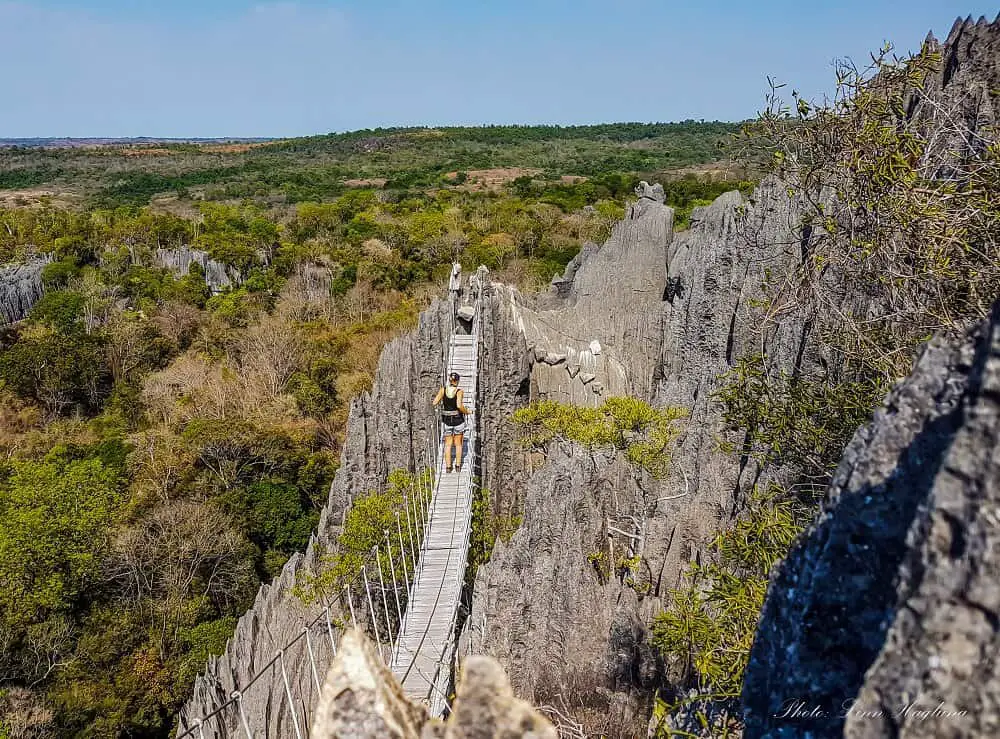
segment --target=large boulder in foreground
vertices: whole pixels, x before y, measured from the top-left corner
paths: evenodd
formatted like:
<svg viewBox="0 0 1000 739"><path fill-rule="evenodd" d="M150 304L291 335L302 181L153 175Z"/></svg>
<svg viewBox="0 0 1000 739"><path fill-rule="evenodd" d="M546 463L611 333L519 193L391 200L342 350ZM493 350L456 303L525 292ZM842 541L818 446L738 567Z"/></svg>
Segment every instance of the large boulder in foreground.
<svg viewBox="0 0 1000 739"><path fill-rule="evenodd" d="M443 722L429 718L426 708L409 701L371 643L358 631L350 630L344 636L322 690L311 733L313 739L557 739L557 732L549 721L524 701L515 698L505 674L497 662L489 657L471 656L463 661L453 713Z"/></svg>
<svg viewBox="0 0 1000 739"><path fill-rule="evenodd" d="M870 425L860 430L848 446L819 517L810 534L792 551L772 582L747 671L744 692L748 737L1000 737L1000 370L1000 305L961 342L931 341L910 377L890 394Z"/></svg>

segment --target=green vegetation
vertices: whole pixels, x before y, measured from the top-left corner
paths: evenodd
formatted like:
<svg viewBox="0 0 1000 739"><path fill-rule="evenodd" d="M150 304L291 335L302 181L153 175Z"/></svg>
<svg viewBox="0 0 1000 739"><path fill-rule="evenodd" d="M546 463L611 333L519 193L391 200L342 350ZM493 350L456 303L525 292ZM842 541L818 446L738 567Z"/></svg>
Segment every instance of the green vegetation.
<svg viewBox="0 0 1000 739"><path fill-rule="evenodd" d="M735 125L687 122L678 124L368 131L251 146L165 145L83 150L0 149L0 255L0 264L43 254L45 294L24 321L0 330L0 657L0 736L165 736L208 655L218 653L261 584L278 574L290 555L306 547L335 472L351 397L370 387L381 346L410 327L458 258L469 271L484 263L502 279L529 288L544 286L575 256L585 240L604 240L640 178L667 178L668 201L680 209L740 184L675 177L669 170L715 160ZM353 507L339 547L317 580L299 584L304 599L325 597L349 584L416 480L401 473ZM625 406L617 409L623 433L614 438L638 465L658 474L669 423ZM474 570L517 525L484 490L476 500L470 556ZM190 248L215 261L175 268ZM208 286L223 273L233 284Z"/></svg>
<svg viewBox="0 0 1000 739"><path fill-rule="evenodd" d="M717 396L730 429L743 433L742 449L726 447L770 469L778 467L789 482L786 489L756 490L741 517L714 542L712 563L689 568L685 586L672 592L670 605L654 622L653 639L668 663L684 668L685 686L699 688L702 707L695 711L707 727L706 704L738 695L771 566L786 555L789 546L811 518L848 440L895 380L908 374L917 349L934 333L954 334L985 315L1000 290L999 208L1000 146L987 138L961 152L937 143L966 125L938 106L930 117L905 114L927 96L922 83L942 60L926 51L904 61L890 60L887 47L868 71L845 65L838 69L839 94L830 105L815 107L797 97L794 108L782 102L775 87L769 108L747 129L746 148L751 157L789 184L789 196L799 198L806 209L799 232L803 259L797 274L766 277L765 299L752 306L764 331L792 309L805 306L837 317L814 331L826 362L823 374L769 372L767 358L753 353L738 359ZM680 704L660 704L661 714Z"/></svg>
<svg viewBox="0 0 1000 739"><path fill-rule="evenodd" d="M508 542L520 525L523 518L519 515L503 515L495 510L493 496L488 489L480 487L477 482L472 508L472 520L466 572L466 580L469 585L473 584L478 568L489 561L497 540Z"/></svg>
<svg viewBox="0 0 1000 739"><path fill-rule="evenodd" d="M749 355L737 359L733 368L722 377L724 383L714 398L723 405L723 417L729 427L745 432L742 451L763 465L773 464L796 470L800 478L800 490L809 481L815 481L821 491L839 460L844 446L860 425L868 419L872 410L888 389L881 382L862 382L845 380L838 383L782 373L768 375L764 355ZM818 499L805 495L803 502L816 503ZM729 452L738 451L727 446Z"/></svg>
<svg viewBox="0 0 1000 739"><path fill-rule="evenodd" d="M730 528L720 534L710 548L717 556L708 564L691 566L686 574L687 585L669 592L669 607L652 622L652 643L663 652L666 659L682 669L685 683L695 685L702 691L713 690L724 694L738 695L758 616L763 605L770 568L783 558L812 511L797 505L777 488L763 492L755 490L744 515Z"/></svg>
<svg viewBox="0 0 1000 739"><path fill-rule="evenodd" d="M560 403L556 401L540 401L514 412L513 421L521 426L521 440L525 445L540 449L555 439L577 442L590 449L609 446L623 452L627 460L638 469L657 477L663 477L668 470L671 444L678 432L677 421L686 415L686 411L678 408L656 409L639 399L630 397L607 398L597 409Z"/></svg>
<svg viewBox="0 0 1000 739"><path fill-rule="evenodd" d="M356 499L348 510L334 552L323 556L318 572L301 573L295 588L296 595L307 604L337 602L340 614L360 613L359 621L370 624L370 636L384 641L387 635L398 633L400 625L397 613L391 608L375 608L377 623L372 624L364 608L366 598L365 577L372 592L381 592L387 598L386 603L398 602L405 609L409 587L414 570L413 563L417 561L423 533L418 521L429 505L432 487L432 471L425 469L415 474L400 470L390 472L385 490L373 491ZM383 580L386 590L381 591Z"/></svg>
<svg viewBox="0 0 1000 739"><path fill-rule="evenodd" d="M738 131L738 124L687 121L667 124L615 124L592 126L493 126L477 128L439 128L380 129L289 140L251 146L195 146L183 144L132 147L124 159L118 149L83 150L0 149L0 189L25 189L39 186L82 193L95 208L144 205L157 196L186 200L193 196L213 200L257 199L288 204L334 199L350 189L349 181L387 180L388 190L421 190L474 181L476 171L503 168L529 168L546 174L551 182L564 175L601 177L615 173L651 174L723 159L725 143Z"/></svg>
<svg viewBox="0 0 1000 739"><path fill-rule="evenodd" d="M357 590L356 601L365 594L358 581L366 564L371 562L374 572L380 564L386 577L394 573L401 588L399 596L404 599L407 583L403 566L403 557L408 562L415 561L422 539L422 531L415 520L428 507L431 488L431 471L426 469L414 475L400 469L390 473L385 491L373 491L355 500L347 512L342 531L338 537L336 552L324 557L320 572L304 574L297 588L298 595L307 602L331 602L346 586ZM399 544L398 517L403 537L403 545ZM377 565L372 551L379 548ZM389 535L389 545L386 544L386 531Z"/></svg>

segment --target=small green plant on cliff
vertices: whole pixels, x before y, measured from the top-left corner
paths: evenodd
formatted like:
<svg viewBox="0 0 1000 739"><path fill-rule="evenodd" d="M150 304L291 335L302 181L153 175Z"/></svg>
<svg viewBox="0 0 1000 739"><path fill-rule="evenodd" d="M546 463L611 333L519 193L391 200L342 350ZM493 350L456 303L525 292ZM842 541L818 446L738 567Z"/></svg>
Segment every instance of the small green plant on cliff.
<svg viewBox="0 0 1000 739"><path fill-rule="evenodd" d="M527 446L540 449L555 439L577 442L592 450L609 446L623 452L630 463L656 477L663 477L668 469L671 444L678 434L678 421L687 415L684 409L671 407L658 409L635 397L612 397L595 409L547 400L537 402L515 412L512 419L521 427L521 442Z"/></svg>
<svg viewBox="0 0 1000 739"><path fill-rule="evenodd" d="M295 590L299 598L307 602L330 599L345 587L354 584L375 548L379 547L379 560L385 574L391 573L394 565L397 579L403 581L402 556L412 562L415 555L413 547L420 548L420 528L411 520L418 506L426 505L429 494L429 469L413 475L401 469L390 473L385 491L373 491L355 500L347 512L335 551L324 556L319 572L301 575ZM397 529L398 515L404 544L400 547ZM387 546L385 532L390 532Z"/></svg>
<svg viewBox="0 0 1000 739"><path fill-rule="evenodd" d="M603 551L592 551L587 556L587 560L593 567L598 576L600 584L607 583L611 575L611 569L607 552Z"/></svg>
<svg viewBox="0 0 1000 739"><path fill-rule="evenodd" d="M489 561L497 540L507 542L520 525L522 516L505 516L495 512L491 491L485 488L477 487L472 506L473 510L468 557L468 567L466 571L466 578L471 583L474 579L479 566Z"/></svg>
<svg viewBox="0 0 1000 739"><path fill-rule="evenodd" d="M731 370L721 377L723 383L714 398L723 405L723 417L730 429L745 431L742 451L760 463L782 465L797 471L804 485L810 480L824 485L838 462L844 446L859 426L869 418L872 409L887 389L880 380L832 382L826 379L792 376L784 372L768 373L764 355L753 354L739 358ZM735 448L723 444L725 451L736 452Z"/></svg>
<svg viewBox="0 0 1000 739"><path fill-rule="evenodd" d="M746 512L731 528L719 534L713 543L714 561L704 565L692 565L686 573L687 585L670 591L668 607L653 621L652 640L667 662L683 669L685 683L723 694L738 694L760 612L763 605L769 572L774 563L783 558L804 524L805 512L792 498L775 486L764 491L755 489Z"/></svg>

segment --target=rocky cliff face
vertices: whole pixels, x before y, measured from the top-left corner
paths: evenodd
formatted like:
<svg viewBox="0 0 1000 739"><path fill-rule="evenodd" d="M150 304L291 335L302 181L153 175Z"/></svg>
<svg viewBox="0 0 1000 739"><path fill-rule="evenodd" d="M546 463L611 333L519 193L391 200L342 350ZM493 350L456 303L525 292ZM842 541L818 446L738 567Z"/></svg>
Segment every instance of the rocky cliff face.
<svg viewBox="0 0 1000 739"><path fill-rule="evenodd" d="M738 507L741 497L766 474L745 458L720 451L719 439L742 443L723 427L720 408L711 398L723 371L750 349L766 352L770 370L812 372L820 356L811 343L811 313L805 308L790 312L764 335L746 305L761 294L765 268L779 271L796 265L800 252L799 205L779 182L767 182L749 200L733 192L695 213L690 231L673 234L672 215L649 187L604 247L591 249L556 285L554 295L532 302L508 288L494 288L497 328L484 339L487 351L506 360L488 366L486 398L505 397L507 404L488 413L494 426L484 434L485 459L494 463L483 475L500 508L515 500L524 522L508 543L498 543L490 562L480 568L462 643L466 652L492 654L505 667L518 694L538 704L567 704L587 731L630 737L644 732L652 687L663 678L663 666L647 643L646 625L663 606L665 595ZM508 419L516 406L541 397L595 405L605 395L632 393L659 406L681 406L689 412L669 476L661 481L635 474L623 460L567 445L550 449L547 461L530 459L517 447ZM587 392L570 362L582 360L602 386L603 393ZM617 567L619 560L640 557L638 573ZM587 346L596 340L602 354L586 357ZM576 310L587 317L579 325L571 317Z"/></svg>
<svg viewBox="0 0 1000 739"><path fill-rule="evenodd" d="M229 268L224 264L210 258L207 252L187 247L166 249L162 248L156 250L154 256L154 264L168 269L177 276L187 275L192 264L198 264L203 272L205 281L212 293L216 294L241 281L241 277L236 271Z"/></svg>
<svg viewBox="0 0 1000 739"><path fill-rule="evenodd" d="M870 425L860 430L848 446L821 513L809 536L793 550L773 580L746 676L747 736L951 737L994 736L1000 731L1000 675L996 672L1000 616L1000 334L1000 302L989 318L958 345L932 340L909 378L890 394Z"/></svg>
<svg viewBox="0 0 1000 739"><path fill-rule="evenodd" d="M941 65L925 82L926 95L913 94L907 110L908 116L941 129L924 161L933 162L947 162L950 157L965 157L981 151L1000 121L1000 99L996 92L1000 79L1000 15L991 23L984 16L975 21L970 17L957 19L943 45L930 34L925 43L925 49L941 55ZM936 167L930 175L945 176L949 174L947 167ZM941 119L950 121L950 126L941 126Z"/></svg>
<svg viewBox="0 0 1000 739"><path fill-rule="evenodd" d="M738 358L759 352L766 372L811 377L838 372L816 338L831 317L803 300L762 329L750 307L768 279L792 273L808 255L812 233L801 225L805 206L780 182L765 180L749 198L731 192L693 214L691 228L676 235L660 189L646 186L605 245L587 245L545 297L526 297L506 285L490 285L485 296L480 385L481 476L496 516L523 519L510 541L500 541L475 580L461 642L462 652L493 655L507 672L516 694L537 704L556 704L589 731L612 736L641 736L649 714L650 688L670 676L647 642L646 627L689 562L698 560L715 534L734 518L752 487L788 475L788 470L759 468L741 437L727 430L713 396ZM987 655L995 651L997 608L983 579L996 576L991 522L996 488L996 318L960 349L932 345L912 380L892 396L874 424L852 442L816 531L789 560L770 595L747 682L751 735L833 735L847 730L857 734L966 735L995 728L994 681ZM432 422L426 403L439 378L449 320L441 304L423 315L416 334L386 347L373 392L353 402L343 459L313 546L260 595L222 658L212 663L185 712L192 717L211 708L302 628L301 606L289 593L296 571L316 566L318 544L330 545L352 495L382 485L389 470L419 466L426 458L425 432ZM668 475L660 481L636 473L618 457L555 443L544 460L520 449L510 419L514 410L543 397L590 406L622 393L636 395L658 406L681 406L689 412ZM941 50L946 65L929 83L938 103L961 106L968 131L981 131L996 121L997 23L958 22ZM828 708L844 697L884 708L903 696L937 699L979 716L956 724L887 718L778 723L773 716L788 700L823 701ZM289 736L289 721L272 707L282 704L280 681L267 679L255 707L271 736ZM301 654L295 673L304 708L316 703ZM907 113L929 117L932 106L919 102ZM619 560L639 557L636 572L618 566ZM722 451L720 440L741 452Z"/></svg>
<svg viewBox="0 0 1000 739"><path fill-rule="evenodd" d="M0 267L0 325L17 322L25 318L37 301L41 298L43 293L42 272L49 260L37 258L23 264Z"/></svg>

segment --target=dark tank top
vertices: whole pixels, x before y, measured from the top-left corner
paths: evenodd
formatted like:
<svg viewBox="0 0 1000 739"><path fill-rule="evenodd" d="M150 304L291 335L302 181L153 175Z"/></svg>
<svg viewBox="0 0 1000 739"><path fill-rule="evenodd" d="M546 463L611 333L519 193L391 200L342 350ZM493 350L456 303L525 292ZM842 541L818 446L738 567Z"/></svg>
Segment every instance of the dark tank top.
<svg viewBox="0 0 1000 739"><path fill-rule="evenodd" d="M458 407L458 387L448 387L444 388L444 395L442 399L442 415L450 417L452 419L460 419L462 415ZM455 393L450 396L449 393Z"/></svg>

